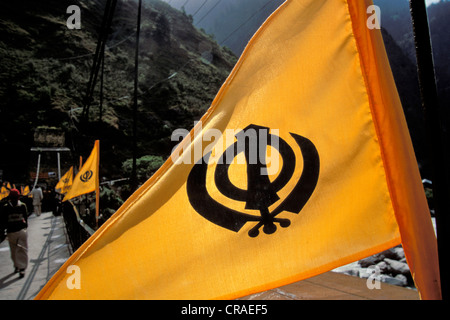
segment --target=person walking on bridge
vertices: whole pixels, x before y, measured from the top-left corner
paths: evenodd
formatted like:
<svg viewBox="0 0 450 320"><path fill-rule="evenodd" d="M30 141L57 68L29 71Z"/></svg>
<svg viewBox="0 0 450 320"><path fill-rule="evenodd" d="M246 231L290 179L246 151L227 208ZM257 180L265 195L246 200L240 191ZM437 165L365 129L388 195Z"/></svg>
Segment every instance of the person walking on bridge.
<svg viewBox="0 0 450 320"><path fill-rule="evenodd" d="M19 200L20 196L20 192L16 189L11 189L10 192L8 201L1 206L0 211L0 231L2 234L6 228L7 237L9 242L12 260L14 264L14 272L19 273L19 277L23 279L28 263L28 239L27 232L28 220L27 222L28 214L26 205Z"/></svg>
<svg viewBox="0 0 450 320"><path fill-rule="evenodd" d="M41 214L41 206L43 197L43 193L41 188L38 185L35 189L34 187L33 190L31 192L33 200L33 205L34 213L37 215L35 216L40 216Z"/></svg>

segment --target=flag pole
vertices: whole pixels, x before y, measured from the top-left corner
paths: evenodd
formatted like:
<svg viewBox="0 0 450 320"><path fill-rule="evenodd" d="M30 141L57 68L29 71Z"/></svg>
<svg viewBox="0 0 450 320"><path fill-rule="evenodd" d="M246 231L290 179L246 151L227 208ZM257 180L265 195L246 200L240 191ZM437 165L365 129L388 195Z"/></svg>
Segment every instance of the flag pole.
<svg viewBox="0 0 450 320"><path fill-rule="evenodd" d="M96 220L96 228L98 228L99 210L100 193L99 186L99 177L100 173L99 169L100 157L100 142L101 141L97 140L95 142L97 149L98 154L97 159L97 165L96 163L97 172L95 184L96 184L96 216L95 214Z"/></svg>
<svg viewBox="0 0 450 320"><path fill-rule="evenodd" d="M135 63L134 94L133 117L133 157L132 162L131 185L131 191L134 192L137 188L137 170L136 166L137 150L137 119L138 97L138 74L139 52L139 42L140 36L141 18L141 14L142 0L139 0L138 5L137 23L136 30L136 36L135 59Z"/></svg>
<svg viewBox="0 0 450 320"><path fill-rule="evenodd" d="M446 270L449 270L450 267L445 258L450 249L446 244L448 240L446 233L450 228L449 220L450 206L448 199L450 191L447 166L448 152L446 147L443 126L443 114L439 109L431 42L425 0L410 0L410 6L415 42L418 76L422 102L431 150L433 167L433 179L432 183L435 214L439 261L442 298L445 299L449 297L449 279Z"/></svg>

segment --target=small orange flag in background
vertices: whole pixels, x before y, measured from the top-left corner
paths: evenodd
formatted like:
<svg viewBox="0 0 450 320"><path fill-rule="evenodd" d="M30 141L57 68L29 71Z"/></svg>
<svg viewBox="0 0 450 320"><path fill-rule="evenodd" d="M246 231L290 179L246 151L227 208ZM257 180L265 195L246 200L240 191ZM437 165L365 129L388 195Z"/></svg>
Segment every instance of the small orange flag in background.
<svg viewBox="0 0 450 320"><path fill-rule="evenodd" d="M0 191L0 200L1 200L9 196L9 191L5 186L1 186Z"/></svg>
<svg viewBox="0 0 450 320"><path fill-rule="evenodd" d="M62 176L60 180L55 187L55 190L60 193L62 194L66 194L70 189L73 183L73 167L69 167L71 168Z"/></svg>
<svg viewBox="0 0 450 320"><path fill-rule="evenodd" d="M23 190L22 195L25 196L29 195L30 193L30 189L28 185L24 187Z"/></svg>

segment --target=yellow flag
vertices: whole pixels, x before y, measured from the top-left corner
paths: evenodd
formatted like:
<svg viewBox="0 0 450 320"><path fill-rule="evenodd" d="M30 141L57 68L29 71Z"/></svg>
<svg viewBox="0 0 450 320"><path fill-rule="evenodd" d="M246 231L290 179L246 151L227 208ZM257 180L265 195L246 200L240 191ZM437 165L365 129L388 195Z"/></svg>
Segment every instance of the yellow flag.
<svg viewBox="0 0 450 320"><path fill-rule="evenodd" d="M62 176L60 180L55 187L55 190L60 193L62 194L66 194L70 189L73 183L73 167L69 167L71 168Z"/></svg>
<svg viewBox="0 0 450 320"><path fill-rule="evenodd" d="M265 22L252 39L207 112L189 135L185 137L167 162L73 255L40 292L37 299L231 299L266 290L311 277L402 243L414 278L422 298L435 299L440 297L436 241L408 131L379 30L366 27L368 1L352 0L288 0ZM79 279L80 289L71 288L73 279Z"/></svg>
<svg viewBox="0 0 450 320"><path fill-rule="evenodd" d="M24 187L22 195L25 196L29 195L30 193L30 189L28 185Z"/></svg>
<svg viewBox="0 0 450 320"><path fill-rule="evenodd" d="M9 193L9 191L6 187L2 186L0 190L0 200L4 199L4 198L8 197Z"/></svg>
<svg viewBox="0 0 450 320"><path fill-rule="evenodd" d="M99 181L99 141L97 140L91 153L89 157L75 177L74 176L73 182L71 187L65 196L63 202L84 194L90 193L95 191L98 189Z"/></svg>

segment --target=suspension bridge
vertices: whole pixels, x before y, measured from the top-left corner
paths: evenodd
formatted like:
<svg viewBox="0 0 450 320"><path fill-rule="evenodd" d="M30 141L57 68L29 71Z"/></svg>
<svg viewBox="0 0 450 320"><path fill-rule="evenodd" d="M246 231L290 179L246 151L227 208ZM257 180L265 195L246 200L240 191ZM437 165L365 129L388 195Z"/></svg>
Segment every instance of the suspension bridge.
<svg viewBox="0 0 450 320"><path fill-rule="evenodd" d="M34 213L29 216L27 233L28 235L28 266L25 272L25 278L20 278L18 273L14 273L14 269L10 254L8 240L3 241L0 245L0 300L32 300L51 277L62 265L69 257L71 253L71 248L67 236L64 221L62 216L54 216L52 212L44 212L38 217Z"/></svg>
<svg viewBox="0 0 450 320"><path fill-rule="evenodd" d="M58 271L71 254L72 250L68 237L63 216L54 216L52 212L45 212L38 217L34 214L30 215L28 221L28 265L24 278L20 278L17 272L15 274L10 254L9 245L7 239L0 244L0 300L32 300L50 279L56 271ZM369 290L364 279L334 272L328 272L321 275L282 287L244 297L240 300L419 300L418 291L383 283L381 284L380 289Z"/></svg>

